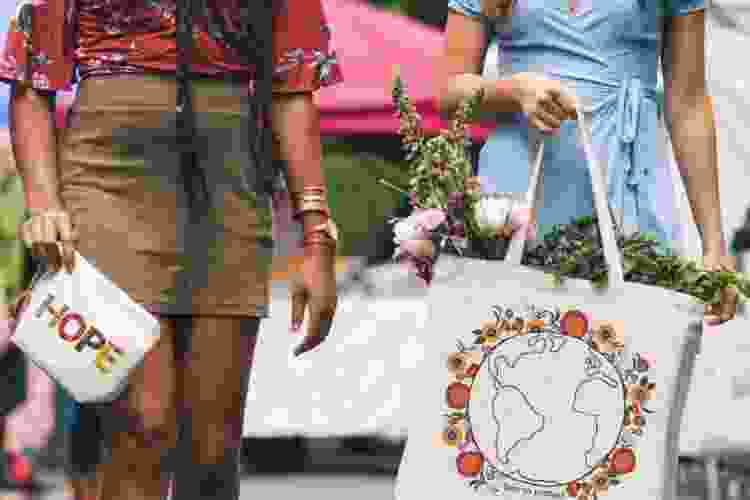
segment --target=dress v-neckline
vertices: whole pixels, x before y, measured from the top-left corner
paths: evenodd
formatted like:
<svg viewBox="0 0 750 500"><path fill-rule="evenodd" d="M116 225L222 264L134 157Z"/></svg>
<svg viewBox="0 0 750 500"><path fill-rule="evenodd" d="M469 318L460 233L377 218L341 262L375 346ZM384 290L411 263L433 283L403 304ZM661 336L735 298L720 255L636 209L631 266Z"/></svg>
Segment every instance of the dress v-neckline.
<svg viewBox="0 0 750 500"><path fill-rule="evenodd" d="M562 3L558 9L561 14L567 18L579 18L591 12L591 7L584 4L591 4L591 0L558 0Z"/></svg>

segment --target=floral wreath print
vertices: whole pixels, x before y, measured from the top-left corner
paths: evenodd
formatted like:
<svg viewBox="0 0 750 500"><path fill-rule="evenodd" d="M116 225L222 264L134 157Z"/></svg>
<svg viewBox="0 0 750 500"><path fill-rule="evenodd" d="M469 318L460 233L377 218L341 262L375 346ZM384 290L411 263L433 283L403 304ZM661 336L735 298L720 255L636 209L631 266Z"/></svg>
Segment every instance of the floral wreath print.
<svg viewBox="0 0 750 500"><path fill-rule="evenodd" d="M571 497L577 500L594 500L605 494L611 486L618 486L636 470L636 445L646 426L646 415L653 412L647 408L647 402L654 399L656 388L649 375L653 363L640 353L625 356L622 327L616 321L594 321L583 311L572 308L563 312L559 309L538 309L532 306L520 315L511 309L494 306L492 312L494 319L482 323L480 327L472 332L472 342L468 344L458 338L456 351L448 356L447 367L450 375L444 401L444 427L440 437L441 445L454 448L457 453L455 461L456 471L476 492L484 491L496 495L515 488L504 484L508 478L485 458L475 438L468 409L474 383L478 376L483 363L497 347L510 338L527 335L561 335L581 340L592 350L607 360L619 375L624 391L625 408L621 431L615 444L604 457L595 464L583 479L571 481L553 491L545 491L544 496ZM518 487L519 491L538 490L538 488Z"/></svg>

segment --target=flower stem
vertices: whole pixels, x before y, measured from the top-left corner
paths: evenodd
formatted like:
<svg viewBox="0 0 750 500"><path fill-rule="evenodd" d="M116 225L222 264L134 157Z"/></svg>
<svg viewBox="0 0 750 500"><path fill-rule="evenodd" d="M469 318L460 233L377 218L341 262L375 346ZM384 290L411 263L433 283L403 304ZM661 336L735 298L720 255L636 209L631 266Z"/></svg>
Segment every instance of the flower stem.
<svg viewBox="0 0 750 500"><path fill-rule="evenodd" d="M379 179L378 182L383 185L389 188L402 194L408 195L409 193L405 190L394 185L384 179Z"/></svg>

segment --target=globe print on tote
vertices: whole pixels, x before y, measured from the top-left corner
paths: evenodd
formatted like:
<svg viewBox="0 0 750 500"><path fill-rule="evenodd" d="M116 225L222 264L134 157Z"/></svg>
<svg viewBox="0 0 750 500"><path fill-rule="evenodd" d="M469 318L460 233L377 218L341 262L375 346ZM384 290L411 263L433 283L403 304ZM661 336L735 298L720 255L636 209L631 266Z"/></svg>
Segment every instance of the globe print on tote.
<svg viewBox="0 0 750 500"><path fill-rule="evenodd" d="M506 491L525 492L536 491L547 497L573 497L579 500L591 500L605 494L610 487L618 485L637 469L636 445L646 427L647 402L655 397L656 389L651 377L652 363L639 353L626 353L622 324L615 321L593 319L581 310L538 309L529 305L523 313L496 305L491 309L495 318L473 331L473 342L468 346L458 338L458 350L448 358L449 381L445 393L445 425L442 435L443 444L456 449L455 466L460 477L468 479L468 486L498 495Z"/></svg>
<svg viewBox="0 0 750 500"><path fill-rule="evenodd" d="M623 384L614 366L582 340L564 335L540 333L509 338L500 343L483 361L476 379L478 390L473 391L468 407L474 438L486 459L504 474L520 482L535 486L562 486L571 481L581 479L599 463L615 445L622 429L625 405Z"/></svg>

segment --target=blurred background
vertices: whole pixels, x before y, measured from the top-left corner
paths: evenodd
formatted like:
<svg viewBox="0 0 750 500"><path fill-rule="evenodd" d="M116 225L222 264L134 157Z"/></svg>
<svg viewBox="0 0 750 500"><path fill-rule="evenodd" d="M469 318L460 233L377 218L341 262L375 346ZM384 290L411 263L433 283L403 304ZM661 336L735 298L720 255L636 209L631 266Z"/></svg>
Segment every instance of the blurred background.
<svg viewBox="0 0 750 500"><path fill-rule="evenodd" d="M295 340L288 335L287 261L280 257L275 266L272 315L262 326L246 411L243 450L243 498L262 494L291 495L305 487L305 495L330 500L357 495L366 499L392 498L392 486L405 441L408 418L401 406L409 389L409 377L424 353L418 330L427 317L423 294L402 267L390 263L393 246L388 218L409 213L404 196L378 183L381 178L396 186L406 186L408 178L389 94L395 61L428 131L444 127L433 107L431 79L434 58L440 55L448 3L431 0L324 0L337 52L345 73L345 83L318 93L324 144L324 166L333 214L342 234L343 246L339 263L340 304L335 327L328 342L316 353L301 360L290 360L289 352ZM707 331L694 375L681 439L680 500L750 499L750 432L744 422L750 411L750 384L748 322L744 314L733 323ZM722 202L728 242L737 238L740 261L750 246L745 214L749 200L745 170L750 163L750 154L745 137L750 113L749 72L742 73L727 49L749 44L750 11L744 2L724 0L711 5L707 38L709 82L719 129ZM44 496L65 499L61 470L67 442L62 430L67 411L63 392L28 372L29 404L18 410L17 420L36 420L46 431L33 432L35 440L16 430L18 442L5 445L21 449L40 476L53 486ZM677 185L674 236L683 254L698 256L700 249L683 189ZM3 136L0 182L14 174L8 163L7 134ZM0 86L0 129L7 129L7 86ZM474 128L474 153L480 149L488 128ZM497 47L491 42L487 57L489 73L497 59ZM12 15L13 1L2 1L0 20ZM73 95L60 96L61 114ZM28 494L8 491L7 498L25 498Z"/></svg>

